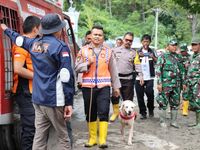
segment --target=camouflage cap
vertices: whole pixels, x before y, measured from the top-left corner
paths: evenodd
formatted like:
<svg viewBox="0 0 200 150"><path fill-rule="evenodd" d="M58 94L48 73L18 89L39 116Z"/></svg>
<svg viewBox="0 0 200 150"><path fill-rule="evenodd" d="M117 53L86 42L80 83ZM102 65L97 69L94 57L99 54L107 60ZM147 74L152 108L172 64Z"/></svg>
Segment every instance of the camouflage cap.
<svg viewBox="0 0 200 150"><path fill-rule="evenodd" d="M191 44L200 44L200 38L195 37L193 38L192 39Z"/></svg>
<svg viewBox="0 0 200 150"><path fill-rule="evenodd" d="M188 50L187 45L186 43L182 43L180 46L181 51L187 51Z"/></svg>
<svg viewBox="0 0 200 150"><path fill-rule="evenodd" d="M170 40L169 40L168 44L171 45L177 45L178 44L176 39L172 39Z"/></svg>

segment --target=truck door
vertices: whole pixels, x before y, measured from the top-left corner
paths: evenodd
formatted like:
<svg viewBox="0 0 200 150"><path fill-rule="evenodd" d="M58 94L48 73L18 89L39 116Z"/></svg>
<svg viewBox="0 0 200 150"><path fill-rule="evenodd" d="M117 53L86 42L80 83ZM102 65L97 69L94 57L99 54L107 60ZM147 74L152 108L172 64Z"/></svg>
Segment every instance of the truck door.
<svg viewBox="0 0 200 150"><path fill-rule="evenodd" d="M12 44L10 40L7 36L6 37L2 31L0 34L0 138L1 136L0 145L0 149L5 150L10 150L14 149L14 144L11 142L13 141L11 131L11 126L13 122L12 115L13 115L12 108L12 102L11 97L13 82L13 71L12 58L12 54L11 50ZM20 31L19 27L20 21L17 11L4 6L0 5L0 15L1 23L5 23L7 25L12 29L18 32Z"/></svg>

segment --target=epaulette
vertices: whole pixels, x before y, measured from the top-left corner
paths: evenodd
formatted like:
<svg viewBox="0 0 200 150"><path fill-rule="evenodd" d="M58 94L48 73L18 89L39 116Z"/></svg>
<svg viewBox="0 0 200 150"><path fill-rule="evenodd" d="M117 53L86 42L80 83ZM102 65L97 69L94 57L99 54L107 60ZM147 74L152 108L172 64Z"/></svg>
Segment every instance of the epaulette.
<svg viewBox="0 0 200 150"><path fill-rule="evenodd" d="M66 43L64 41L57 39L56 39L62 46L66 46Z"/></svg>
<svg viewBox="0 0 200 150"><path fill-rule="evenodd" d="M81 50L82 49L86 49L89 48L89 44L82 46Z"/></svg>
<svg viewBox="0 0 200 150"><path fill-rule="evenodd" d="M103 43L103 48L107 49L111 49L108 45L104 44Z"/></svg>
<svg viewBox="0 0 200 150"><path fill-rule="evenodd" d="M131 49L130 50L135 51L137 50L133 48L129 48Z"/></svg>

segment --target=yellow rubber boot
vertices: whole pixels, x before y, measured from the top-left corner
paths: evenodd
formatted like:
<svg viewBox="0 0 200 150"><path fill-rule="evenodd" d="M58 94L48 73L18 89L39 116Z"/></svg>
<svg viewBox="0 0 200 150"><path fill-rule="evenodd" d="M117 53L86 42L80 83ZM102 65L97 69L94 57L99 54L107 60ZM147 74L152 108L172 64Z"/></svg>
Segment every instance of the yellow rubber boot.
<svg viewBox="0 0 200 150"><path fill-rule="evenodd" d="M110 116L110 121L113 122L115 121L119 114L119 104L113 104L113 113L111 117Z"/></svg>
<svg viewBox="0 0 200 150"><path fill-rule="evenodd" d="M184 100L182 104L183 105L182 108L183 108L182 113L183 116L188 116L188 113L189 101Z"/></svg>
<svg viewBox="0 0 200 150"><path fill-rule="evenodd" d="M100 121L99 124L99 148L103 148L103 149L108 147L106 143L107 135L108 126L108 122L102 121Z"/></svg>
<svg viewBox="0 0 200 150"><path fill-rule="evenodd" d="M97 121L93 122L89 122L88 125L89 135L89 139L87 143L86 142L85 147L91 147L97 145Z"/></svg>

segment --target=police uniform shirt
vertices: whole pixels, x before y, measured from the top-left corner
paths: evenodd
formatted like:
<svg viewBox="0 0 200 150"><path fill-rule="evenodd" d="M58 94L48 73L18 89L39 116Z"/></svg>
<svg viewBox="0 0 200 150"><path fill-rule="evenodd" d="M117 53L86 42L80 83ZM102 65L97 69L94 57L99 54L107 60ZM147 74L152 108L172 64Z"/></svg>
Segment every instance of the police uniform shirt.
<svg viewBox="0 0 200 150"><path fill-rule="evenodd" d="M136 51L133 49L127 49L122 46L120 47L114 48L113 50L116 61L117 67L119 74L123 74L126 75L130 74L129 76L123 77L118 77L121 79L131 79L133 78L132 74L134 70L134 59L136 56Z"/></svg>

